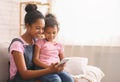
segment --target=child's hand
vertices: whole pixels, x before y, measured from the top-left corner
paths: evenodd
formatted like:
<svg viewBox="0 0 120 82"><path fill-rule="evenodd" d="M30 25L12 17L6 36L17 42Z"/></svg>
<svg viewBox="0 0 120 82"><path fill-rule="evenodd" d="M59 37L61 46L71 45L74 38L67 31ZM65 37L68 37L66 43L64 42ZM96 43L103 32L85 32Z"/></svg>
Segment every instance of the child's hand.
<svg viewBox="0 0 120 82"><path fill-rule="evenodd" d="M54 73L55 72L59 72L63 70L64 70L64 64L59 65L59 63L54 63L56 64L51 64L49 68L50 71Z"/></svg>

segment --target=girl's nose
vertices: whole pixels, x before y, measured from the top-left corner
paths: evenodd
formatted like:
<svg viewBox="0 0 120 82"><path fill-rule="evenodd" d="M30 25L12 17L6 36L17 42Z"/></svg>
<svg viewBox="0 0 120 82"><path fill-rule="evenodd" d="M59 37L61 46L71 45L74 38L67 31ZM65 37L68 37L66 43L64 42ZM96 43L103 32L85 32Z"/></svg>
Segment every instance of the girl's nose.
<svg viewBox="0 0 120 82"><path fill-rule="evenodd" d="M42 29L38 31L40 32L38 33L43 34L43 30Z"/></svg>
<svg viewBox="0 0 120 82"><path fill-rule="evenodd" d="M49 35L52 37L55 35L53 34Z"/></svg>

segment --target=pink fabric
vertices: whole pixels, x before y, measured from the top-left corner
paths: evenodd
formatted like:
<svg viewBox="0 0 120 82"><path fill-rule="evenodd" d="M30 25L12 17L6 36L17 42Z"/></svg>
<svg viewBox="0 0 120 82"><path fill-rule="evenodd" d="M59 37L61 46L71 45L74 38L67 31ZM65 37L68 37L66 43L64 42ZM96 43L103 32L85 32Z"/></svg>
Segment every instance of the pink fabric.
<svg viewBox="0 0 120 82"><path fill-rule="evenodd" d="M23 44L21 42L17 41L16 41L14 42L13 42L10 48L10 80L11 79L14 77L17 71L17 69L14 61L13 56L11 53L13 50L16 51L21 52L23 55L24 49ZM20 39L24 42L21 37Z"/></svg>
<svg viewBox="0 0 120 82"><path fill-rule="evenodd" d="M41 61L46 64L49 65L52 63L60 62L59 55L59 53L63 53L63 46L59 43L48 42L48 41L44 39L41 39L37 40L35 44L39 47L41 51L40 52L40 58L39 56L40 60Z"/></svg>

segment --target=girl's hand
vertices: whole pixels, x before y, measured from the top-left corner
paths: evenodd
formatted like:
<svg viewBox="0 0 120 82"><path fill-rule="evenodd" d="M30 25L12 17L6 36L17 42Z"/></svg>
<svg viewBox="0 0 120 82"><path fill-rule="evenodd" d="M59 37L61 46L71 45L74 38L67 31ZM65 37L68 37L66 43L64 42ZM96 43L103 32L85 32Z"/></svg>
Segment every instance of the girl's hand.
<svg viewBox="0 0 120 82"><path fill-rule="evenodd" d="M59 72L63 70L64 70L64 64L59 65L59 63L54 63L56 64L51 64L49 68L48 68L51 72L55 73L53 72Z"/></svg>

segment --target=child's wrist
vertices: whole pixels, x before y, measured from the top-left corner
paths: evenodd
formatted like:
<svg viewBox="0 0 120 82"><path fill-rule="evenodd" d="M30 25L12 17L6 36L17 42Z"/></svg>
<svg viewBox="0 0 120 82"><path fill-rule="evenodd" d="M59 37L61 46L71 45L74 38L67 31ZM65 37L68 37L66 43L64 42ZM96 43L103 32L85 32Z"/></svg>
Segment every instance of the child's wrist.
<svg viewBox="0 0 120 82"><path fill-rule="evenodd" d="M52 69L48 67L48 68L45 69L50 73L53 73L55 71L53 70Z"/></svg>

